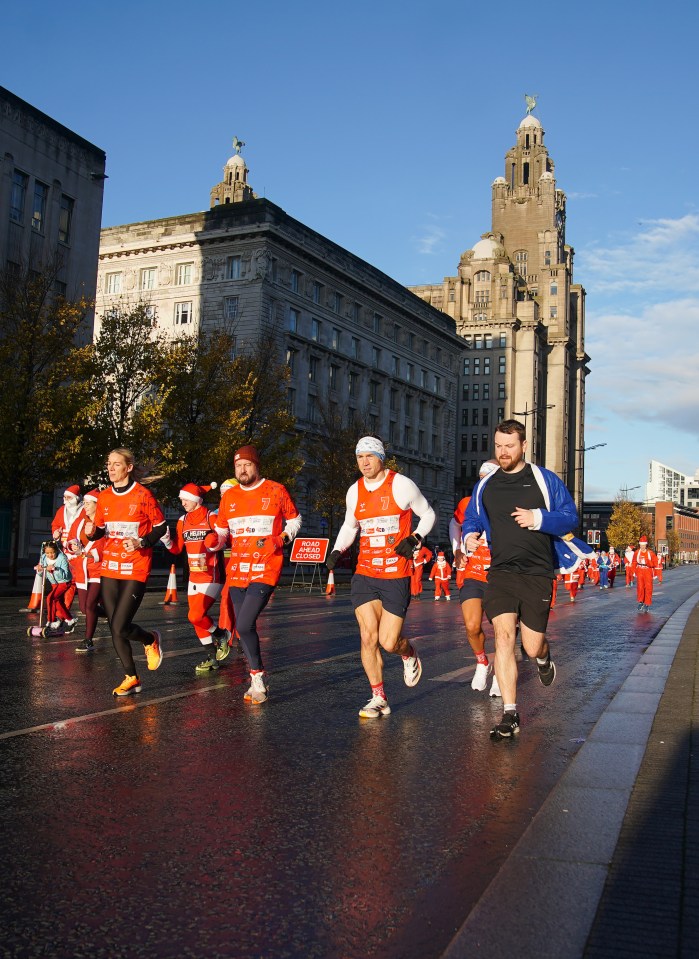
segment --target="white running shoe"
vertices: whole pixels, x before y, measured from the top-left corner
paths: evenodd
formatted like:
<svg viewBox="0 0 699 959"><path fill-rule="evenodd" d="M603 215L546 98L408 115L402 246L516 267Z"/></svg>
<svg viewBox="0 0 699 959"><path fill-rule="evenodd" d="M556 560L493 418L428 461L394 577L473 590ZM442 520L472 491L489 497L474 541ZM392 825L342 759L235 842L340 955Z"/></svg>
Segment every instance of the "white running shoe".
<svg viewBox="0 0 699 959"><path fill-rule="evenodd" d="M251 674L251 684L244 696L244 701L249 702L256 705L261 704L267 701L269 689L265 682L265 676L263 672Z"/></svg>
<svg viewBox="0 0 699 959"><path fill-rule="evenodd" d="M384 716L389 715L391 711L386 699L379 696L373 696L371 700L359 711L359 716L363 718L375 719Z"/></svg>
<svg viewBox="0 0 699 959"><path fill-rule="evenodd" d="M404 677L404 681L407 686L412 687L417 686L422 674L422 667L420 659L415 651L414 655L403 659Z"/></svg>
<svg viewBox="0 0 699 959"><path fill-rule="evenodd" d="M486 689L488 677L492 671L492 664L489 663L485 664L477 663L475 672L472 681L471 688L476 691L482 691Z"/></svg>
<svg viewBox="0 0 699 959"><path fill-rule="evenodd" d="M501 697L501 693L497 678L494 674L493 679L490 690L489 695L491 697Z"/></svg>

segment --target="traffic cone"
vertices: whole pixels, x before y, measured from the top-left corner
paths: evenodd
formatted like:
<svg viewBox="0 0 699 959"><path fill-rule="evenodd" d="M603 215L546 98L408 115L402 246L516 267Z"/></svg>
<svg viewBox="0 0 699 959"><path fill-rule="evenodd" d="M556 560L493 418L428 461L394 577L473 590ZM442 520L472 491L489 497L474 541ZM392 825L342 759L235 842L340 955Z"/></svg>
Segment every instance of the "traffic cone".
<svg viewBox="0 0 699 959"><path fill-rule="evenodd" d="M327 596L331 596L335 595L334 573L331 569L328 573L328 576L325 594Z"/></svg>
<svg viewBox="0 0 699 959"><path fill-rule="evenodd" d="M26 607L21 608L19 611L24 612L28 612L37 610L40 608L42 599L42 578L39 572L35 573L35 577L29 602Z"/></svg>
<svg viewBox="0 0 699 959"><path fill-rule="evenodd" d="M177 581L175 564L172 564L170 570L165 597L161 605L174 605L178 603L177 592Z"/></svg>

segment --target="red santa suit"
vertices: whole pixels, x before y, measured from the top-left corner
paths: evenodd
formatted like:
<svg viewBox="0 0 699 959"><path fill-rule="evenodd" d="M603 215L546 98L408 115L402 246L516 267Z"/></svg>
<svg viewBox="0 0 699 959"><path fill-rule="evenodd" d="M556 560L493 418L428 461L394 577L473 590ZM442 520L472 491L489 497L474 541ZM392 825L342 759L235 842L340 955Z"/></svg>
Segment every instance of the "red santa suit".
<svg viewBox="0 0 699 959"><path fill-rule="evenodd" d="M621 564L620 556L615 552L613 547L610 547L608 555L609 568L608 575L609 588L613 587L617 571Z"/></svg>
<svg viewBox="0 0 699 959"><path fill-rule="evenodd" d="M588 560L587 569L587 577L593 585L598 585L600 577L596 554Z"/></svg>
<svg viewBox="0 0 699 959"><path fill-rule="evenodd" d="M430 573L430 579L435 581L435 593L434 600L438 600L443 593L449 602L451 598L450 593L449 582L452 570L450 565L446 561L444 553L439 552L436 563L434 564Z"/></svg>
<svg viewBox="0 0 699 959"><path fill-rule="evenodd" d="M422 580L425 566L431 557L431 551L426 547L422 545L413 552L413 570L411 574L411 598L417 598L423 592Z"/></svg>
<svg viewBox="0 0 699 959"><path fill-rule="evenodd" d="M558 583L563 580L562 574L559 573L553 580L552 587L552 594L550 604L550 608L553 608L555 604L557 595Z"/></svg>
<svg viewBox="0 0 699 959"><path fill-rule="evenodd" d="M630 588L632 583L633 577L632 564L634 552L633 547L629 545L626 550L624 555L624 559L626 583L626 588Z"/></svg>
<svg viewBox="0 0 699 959"><path fill-rule="evenodd" d="M637 590L637 598L638 604L648 607L652 606L653 582L654 573L658 562L657 555L651 550L647 548L647 540L643 536L639 542L639 549L634 551L631 564L632 574L636 576Z"/></svg>
<svg viewBox="0 0 699 959"><path fill-rule="evenodd" d="M575 597L579 587L582 564L581 567L575 570L564 573L564 587L568 590L570 595L569 599L570 603L575 602ZM582 573L583 579L585 574L584 567Z"/></svg>
<svg viewBox="0 0 699 959"><path fill-rule="evenodd" d="M657 557L657 564L655 568L655 574L659 584L663 583L663 559L662 555L658 554Z"/></svg>
<svg viewBox="0 0 699 959"><path fill-rule="evenodd" d="M79 602L81 611L85 613L85 599L87 584L87 572L80 535L87 517L80 499L80 488L76 484L67 488L64 493L64 505L57 510L51 525L52 538L59 543L69 563L72 579L63 598L64 605L69 611L77 589L80 589Z"/></svg>
<svg viewBox="0 0 699 959"><path fill-rule="evenodd" d="M218 534L214 531L216 515L202 504L203 495L213 486L199 486L187 483L180 491L180 498L197 504L194 509L186 513L178 519L169 550L175 556L185 551L189 567L188 600L189 609L188 618L203 645L212 645L212 634L216 627L208 612L222 591L225 574L223 557L220 552L207 551L206 546L217 546Z"/></svg>

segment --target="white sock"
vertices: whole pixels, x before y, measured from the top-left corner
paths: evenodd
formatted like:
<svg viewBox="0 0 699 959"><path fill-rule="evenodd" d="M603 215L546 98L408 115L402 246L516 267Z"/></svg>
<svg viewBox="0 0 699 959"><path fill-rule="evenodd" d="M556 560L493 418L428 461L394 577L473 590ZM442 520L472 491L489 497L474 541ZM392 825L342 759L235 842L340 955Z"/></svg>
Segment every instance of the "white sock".
<svg viewBox="0 0 699 959"><path fill-rule="evenodd" d="M549 661L551 655L547 655L546 657L542 659L538 657L536 658L537 664L542 665L547 665Z"/></svg>
<svg viewBox="0 0 699 959"><path fill-rule="evenodd" d="M514 704L504 704L504 712L516 712L517 708L516 703L512 703Z"/></svg>

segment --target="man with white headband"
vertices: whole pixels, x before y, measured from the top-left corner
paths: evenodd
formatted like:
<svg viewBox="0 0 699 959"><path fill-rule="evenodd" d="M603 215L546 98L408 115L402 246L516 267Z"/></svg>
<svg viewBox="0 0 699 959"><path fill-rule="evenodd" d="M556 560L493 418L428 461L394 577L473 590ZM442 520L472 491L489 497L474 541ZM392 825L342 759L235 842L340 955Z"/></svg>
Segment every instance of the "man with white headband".
<svg viewBox="0 0 699 959"><path fill-rule="evenodd" d="M390 714L383 681L383 651L399 655L403 658L404 681L410 688L418 683L422 673L422 666L416 651L401 633L410 598L410 583L413 551L431 531L435 521L434 511L413 481L385 467L386 453L382 441L373 435L360 438L356 448L357 465L363 476L347 491L345 519L326 565L332 570L341 554L350 547L359 531L360 537L359 556L351 587L351 596L360 631L362 663L371 687L371 699L359 712L360 717L373 719ZM420 519L416 531L412 533L411 511Z"/></svg>

